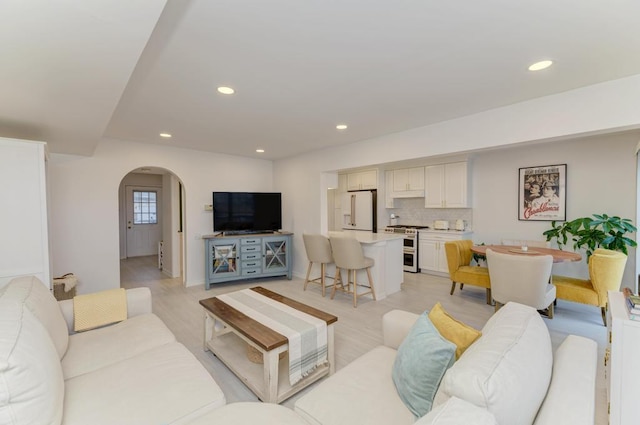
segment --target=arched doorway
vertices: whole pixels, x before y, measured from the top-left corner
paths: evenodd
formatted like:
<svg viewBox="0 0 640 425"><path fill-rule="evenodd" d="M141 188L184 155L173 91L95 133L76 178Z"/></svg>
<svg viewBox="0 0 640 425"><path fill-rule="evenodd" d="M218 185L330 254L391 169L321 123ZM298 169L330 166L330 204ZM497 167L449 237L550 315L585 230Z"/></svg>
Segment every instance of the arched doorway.
<svg viewBox="0 0 640 425"><path fill-rule="evenodd" d="M119 188L119 228L121 275L121 286L126 287L139 286L142 282L168 280L184 286L186 281L184 265L186 253L183 236L186 224L184 220L184 188L179 177L169 170L151 166L143 166L133 170L122 178Z"/></svg>

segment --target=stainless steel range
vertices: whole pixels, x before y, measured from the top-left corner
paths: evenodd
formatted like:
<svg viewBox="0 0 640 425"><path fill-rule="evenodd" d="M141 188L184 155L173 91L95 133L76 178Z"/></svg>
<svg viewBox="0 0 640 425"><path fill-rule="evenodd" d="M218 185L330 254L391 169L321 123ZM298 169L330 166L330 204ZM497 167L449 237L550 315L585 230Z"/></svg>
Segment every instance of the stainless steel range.
<svg viewBox="0 0 640 425"><path fill-rule="evenodd" d="M406 225L392 225L385 228L385 233L399 233L404 234L403 247L403 257L404 271L412 272L415 273L419 271L418 257L419 237L418 229L423 229L428 228L428 226Z"/></svg>

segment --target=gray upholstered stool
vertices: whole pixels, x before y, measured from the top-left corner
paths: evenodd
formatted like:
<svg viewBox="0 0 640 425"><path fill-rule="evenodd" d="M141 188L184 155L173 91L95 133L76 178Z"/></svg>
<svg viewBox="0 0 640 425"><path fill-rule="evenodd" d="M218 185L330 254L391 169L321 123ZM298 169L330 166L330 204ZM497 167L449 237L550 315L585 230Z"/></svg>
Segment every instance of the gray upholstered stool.
<svg viewBox="0 0 640 425"><path fill-rule="evenodd" d="M331 299L333 299L339 283L341 290L353 294L353 306L357 308L357 298L364 295L371 294L374 300L376 300L374 285L370 269L374 264L374 260L364 256L361 244L357 239L350 237L337 237L331 236L330 240L334 261L336 265L336 273L331 295ZM366 269L369 283L369 290L358 294L357 271L362 269ZM341 275L341 270L345 270L347 274L346 281L346 290ZM349 289L351 284L353 284L353 290Z"/></svg>
<svg viewBox="0 0 640 425"><path fill-rule="evenodd" d="M318 283L322 286L322 295L324 298L326 285L325 283L326 265L334 262L330 243L328 238L319 234L303 234L303 239L306 252L309 262L308 268L304 284L304 289L305 291L309 282ZM320 264L320 276L313 279L309 279L313 264L314 263Z"/></svg>

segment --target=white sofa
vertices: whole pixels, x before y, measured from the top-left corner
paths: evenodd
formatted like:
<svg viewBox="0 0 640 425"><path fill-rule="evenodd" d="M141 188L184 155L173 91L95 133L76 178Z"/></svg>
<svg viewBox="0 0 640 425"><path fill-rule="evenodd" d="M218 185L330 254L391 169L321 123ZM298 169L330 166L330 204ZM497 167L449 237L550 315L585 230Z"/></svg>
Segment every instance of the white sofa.
<svg viewBox="0 0 640 425"><path fill-rule="evenodd" d="M266 423L293 425L306 425L310 424L337 425L415 424L420 425L505 425L536 424L588 425L594 423L597 346L593 340L577 336L569 335L553 355L548 330L535 309L515 303L508 303L492 316L482 330L482 336L465 351L460 358L445 374L436 395L434 408L418 421L400 399L392 379L392 369L398 348L419 315L397 310L391 311L383 317L384 344L367 353L316 386L296 401L293 411L281 406L258 403L234 403L219 408L193 421L191 425Z"/></svg>
<svg viewBox="0 0 640 425"><path fill-rule="evenodd" d="M151 313L151 295L147 288L127 290L128 318L117 324L80 333L73 333L73 300L58 302L36 277L16 278L0 290L0 424L127 425L139 425L184 424L225 404L224 394L205 368L175 337L159 318Z"/></svg>
<svg viewBox="0 0 640 425"><path fill-rule="evenodd" d="M0 289L0 424L128 425L163 424L197 425L267 423L283 425L432 424L585 425L594 423L597 346L593 340L569 335L553 355L548 330L535 309L511 302L500 309L484 326L481 337L471 345L445 374L436 395L433 410L417 421L398 395L392 377L392 369L398 348L419 315L394 309L383 317L384 344L372 350L311 389L296 402L293 410L277 405L254 402L226 404L224 395L209 374L151 311L150 292L144 288L127 291L128 319L118 324L77 334L69 334L73 320L72 300L57 302L36 278L21 278Z"/></svg>
<svg viewBox="0 0 640 425"><path fill-rule="evenodd" d="M591 339L569 335L553 355L548 329L535 309L515 303L508 303L492 316L483 328L481 337L471 345L445 374L435 396L434 409L420 420L419 424L442 423L465 423L464 414L477 419L474 423L495 423L507 425L532 424L586 425L594 423L597 344ZM391 372L398 348L418 316L404 311L395 310L386 314L383 319L384 344L364 355L323 382L296 402L294 410L311 423L327 425L343 423L382 424L411 424L416 420L398 396L391 376Z"/></svg>

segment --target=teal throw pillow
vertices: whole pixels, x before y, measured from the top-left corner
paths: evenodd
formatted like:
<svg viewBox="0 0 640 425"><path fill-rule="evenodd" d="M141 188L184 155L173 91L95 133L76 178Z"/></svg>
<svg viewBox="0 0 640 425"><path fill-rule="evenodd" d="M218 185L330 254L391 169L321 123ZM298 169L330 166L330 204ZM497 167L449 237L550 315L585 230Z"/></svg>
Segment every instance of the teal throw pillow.
<svg viewBox="0 0 640 425"><path fill-rule="evenodd" d="M392 377L398 393L400 397L409 410L418 418L428 413L432 409L433 400L442 378L447 369L454 364L455 358L456 345L442 337L425 312L419 317L398 349L397 355L393 366Z"/></svg>

